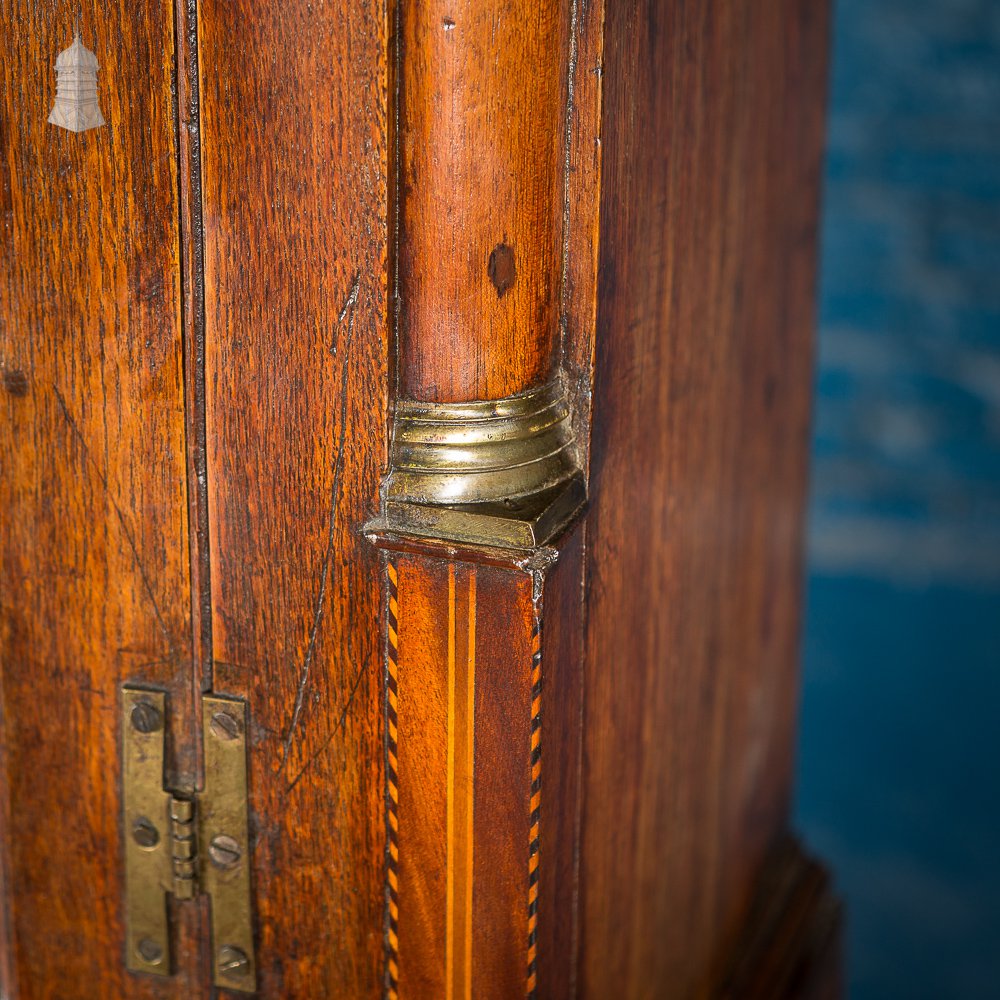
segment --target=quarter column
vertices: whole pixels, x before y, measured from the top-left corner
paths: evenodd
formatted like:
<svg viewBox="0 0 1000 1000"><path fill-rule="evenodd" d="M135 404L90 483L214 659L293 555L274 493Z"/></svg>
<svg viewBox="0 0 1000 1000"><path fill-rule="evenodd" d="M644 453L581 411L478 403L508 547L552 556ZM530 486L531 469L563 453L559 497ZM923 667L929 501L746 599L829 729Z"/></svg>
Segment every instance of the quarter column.
<svg viewBox="0 0 1000 1000"><path fill-rule="evenodd" d="M380 514L365 530L384 551L386 673L386 997L390 1000L501 1000L548 995L544 983L571 981L575 925L572 896L581 704L577 651L560 612L579 599L579 533L571 530L587 494L558 356L570 4L555 1L403 0L399 11L397 233L397 390ZM545 752L561 773L548 808L543 782Z"/></svg>
<svg viewBox="0 0 1000 1000"><path fill-rule="evenodd" d="M582 503L585 493L573 437L570 407L559 371L558 356L568 45L568 5L553 1L501 3L490 0L434 0L401 4L397 176L398 396L393 424L391 468L385 491L384 523L393 530L472 543L530 548L558 534Z"/></svg>
<svg viewBox="0 0 1000 1000"><path fill-rule="evenodd" d="M441 403L501 399L545 384L555 373L559 307L568 3L519 1L435 0L401 4L402 59L400 68L399 319L401 396L415 400Z"/></svg>

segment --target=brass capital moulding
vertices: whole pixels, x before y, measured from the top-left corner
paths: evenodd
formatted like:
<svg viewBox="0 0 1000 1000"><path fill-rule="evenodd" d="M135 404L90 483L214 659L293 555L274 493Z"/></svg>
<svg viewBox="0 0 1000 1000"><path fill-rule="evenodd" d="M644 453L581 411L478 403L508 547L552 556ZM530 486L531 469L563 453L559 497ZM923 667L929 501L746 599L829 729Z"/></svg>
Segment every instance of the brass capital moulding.
<svg viewBox="0 0 1000 1000"><path fill-rule="evenodd" d="M384 483L383 518L366 526L368 533L394 532L481 545L530 549L546 543L567 526L586 501L585 483L577 461L569 402L558 380L535 389L499 400L446 403L399 401L394 416L390 471Z"/></svg>

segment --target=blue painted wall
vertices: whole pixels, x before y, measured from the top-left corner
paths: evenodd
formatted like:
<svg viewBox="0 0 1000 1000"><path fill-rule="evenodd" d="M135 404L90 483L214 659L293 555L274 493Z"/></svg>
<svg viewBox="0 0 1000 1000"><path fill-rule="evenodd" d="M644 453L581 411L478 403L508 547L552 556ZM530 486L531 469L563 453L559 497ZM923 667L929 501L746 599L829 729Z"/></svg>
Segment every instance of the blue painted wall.
<svg viewBox="0 0 1000 1000"><path fill-rule="evenodd" d="M835 21L821 273L821 299L797 820L811 845L831 863L848 906L848 958L852 1000L1000 998L1000 3L987 0L838 0Z"/></svg>

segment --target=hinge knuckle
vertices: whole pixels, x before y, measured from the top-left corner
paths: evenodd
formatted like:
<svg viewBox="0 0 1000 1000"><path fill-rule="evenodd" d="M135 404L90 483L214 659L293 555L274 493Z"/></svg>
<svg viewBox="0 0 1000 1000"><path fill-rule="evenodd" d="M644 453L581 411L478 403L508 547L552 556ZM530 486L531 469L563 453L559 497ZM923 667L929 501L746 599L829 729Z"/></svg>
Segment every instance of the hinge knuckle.
<svg viewBox="0 0 1000 1000"><path fill-rule="evenodd" d="M170 805L173 883L173 893L178 899L185 900L192 899L198 893L197 880L197 855L195 819L195 803L189 799L171 797Z"/></svg>

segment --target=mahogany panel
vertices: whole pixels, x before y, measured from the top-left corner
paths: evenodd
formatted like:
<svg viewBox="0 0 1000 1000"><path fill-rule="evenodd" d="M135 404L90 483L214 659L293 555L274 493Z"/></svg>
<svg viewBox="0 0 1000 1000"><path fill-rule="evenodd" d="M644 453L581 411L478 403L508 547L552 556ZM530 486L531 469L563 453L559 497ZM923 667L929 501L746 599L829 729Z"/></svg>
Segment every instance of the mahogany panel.
<svg viewBox="0 0 1000 1000"><path fill-rule="evenodd" d="M532 577L523 571L484 566L475 568L477 609L476 637L475 745L474 888L471 955L474 973L467 997L497 1000L525 995L532 950L529 940L529 904L531 897L532 799L541 795L532 785L531 737L533 719L541 713L533 704L532 677L533 639L537 632Z"/></svg>
<svg viewBox="0 0 1000 1000"><path fill-rule="evenodd" d="M187 997L199 995L194 968L199 912L193 907L178 915L176 976L164 982L125 973L120 803L119 686L124 681L165 687L171 695L169 781L189 789L195 780L191 676L191 634L182 342L180 313L173 10L168 6L12 0L0 5L0 244L0 671L2 678L0 740L6 779L0 836L7 861L3 890L9 935L0 944L0 992L9 997ZM98 98L106 126L76 134L46 123L55 93L55 56L70 44L78 17L84 43L98 54Z"/></svg>
<svg viewBox="0 0 1000 1000"><path fill-rule="evenodd" d="M392 953L400 971L396 977L404 996L444 996L448 922L446 918L449 790L449 714L454 714L454 695L449 682L449 661L454 662L455 596L455 564L402 558L394 563L398 572L398 646L397 703L398 735L393 748L398 799L394 817L394 845L399 849L395 864L397 908ZM466 571L461 590L467 594L470 582ZM463 634L467 634L467 616L462 616Z"/></svg>
<svg viewBox="0 0 1000 1000"><path fill-rule="evenodd" d="M587 534L586 524L580 524L560 544L558 562L547 572L542 597L541 720L541 805L539 821L539 899L537 941L537 994L540 1000L556 1000L576 996L579 952L579 876L583 699L583 573Z"/></svg>
<svg viewBox="0 0 1000 1000"><path fill-rule="evenodd" d="M645 0L608 5L604 54L603 167L591 502L587 535L584 800L581 871L581 996L686 997L704 990L714 949L740 920L762 860L786 822L793 758L801 532L808 439L815 248L827 23L826 5L809 0L777 0L764 4Z"/></svg>
<svg viewBox="0 0 1000 1000"><path fill-rule="evenodd" d="M388 748L387 828L389 832L388 909L388 997L504 998L533 992L534 913L537 909L536 846L532 812L539 803L537 753L540 692L533 690L541 658L532 575L521 569L399 553L389 555Z"/></svg>
<svg viewBox="0 0 1000 1000"><path fill-rule="evenodd" d="M247 697L252 735L250 782L259 979L261 996L378 996L383 977L384 765L381 699L380 578L378 553L357 532L375 510L379 475L385 467L387 368L387 158L388 14L380 1L325 4L299 0L276 4L204 0L198 5L205 286L206 443L215 691Z"/></svg>

